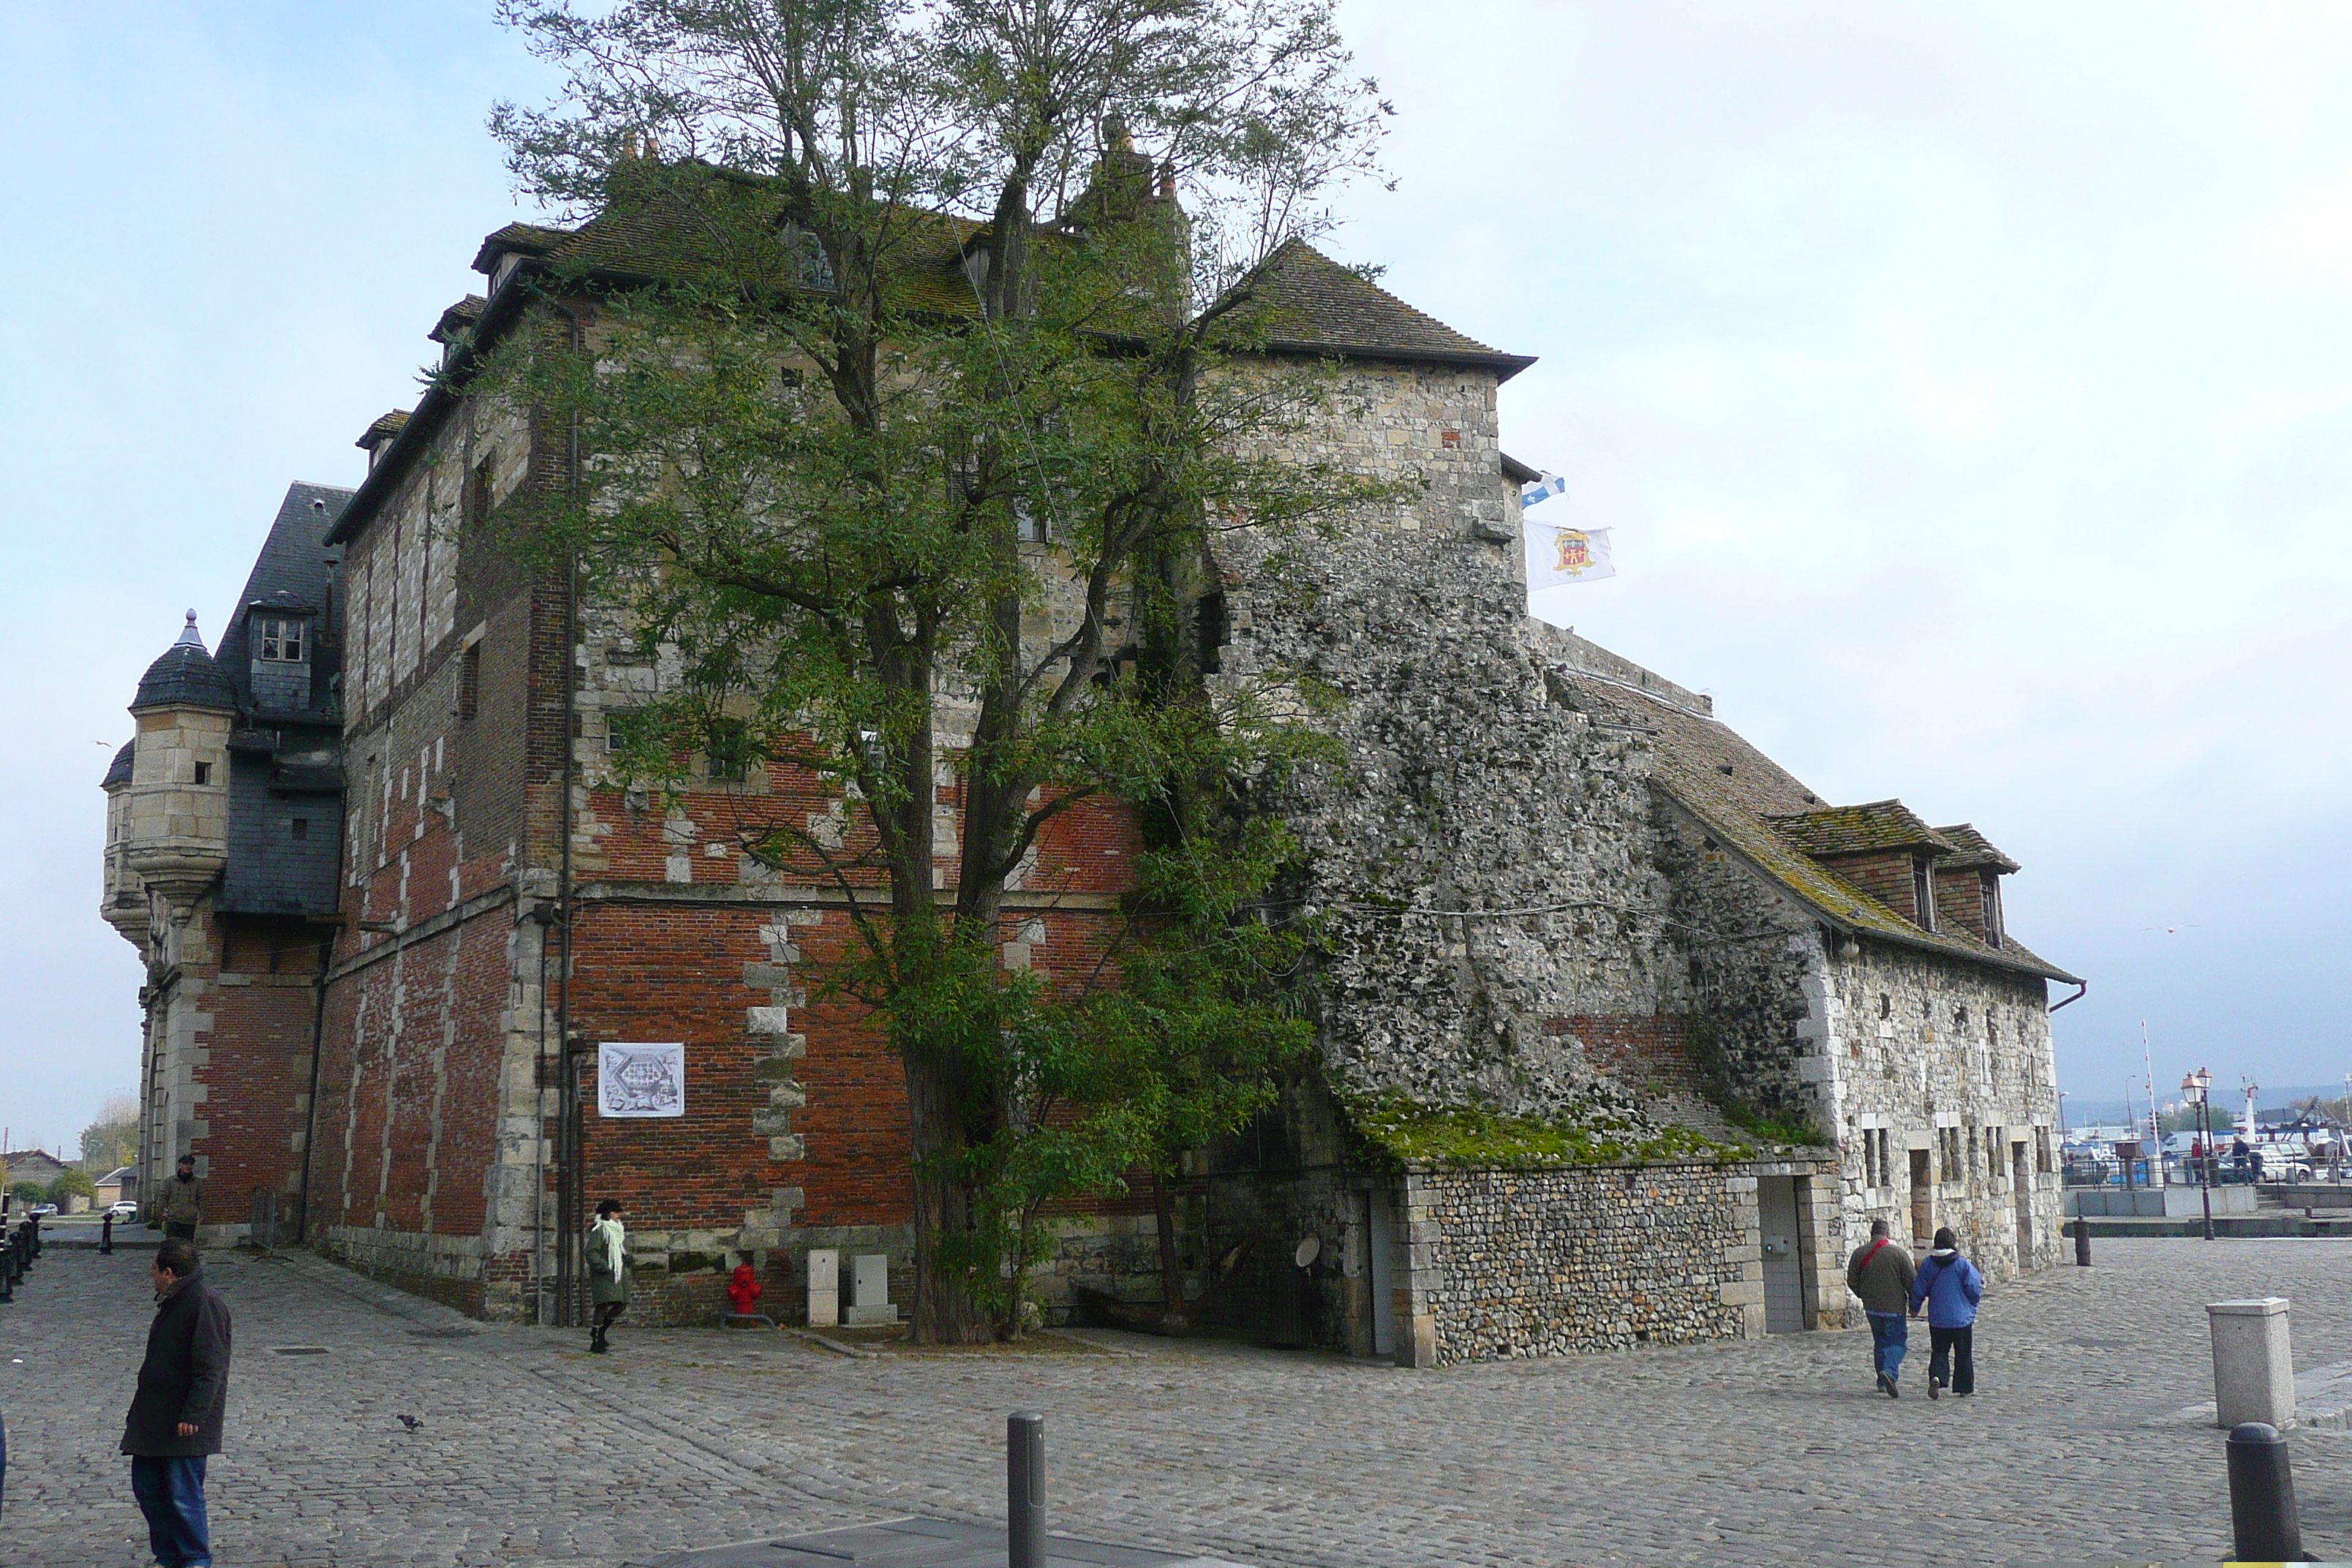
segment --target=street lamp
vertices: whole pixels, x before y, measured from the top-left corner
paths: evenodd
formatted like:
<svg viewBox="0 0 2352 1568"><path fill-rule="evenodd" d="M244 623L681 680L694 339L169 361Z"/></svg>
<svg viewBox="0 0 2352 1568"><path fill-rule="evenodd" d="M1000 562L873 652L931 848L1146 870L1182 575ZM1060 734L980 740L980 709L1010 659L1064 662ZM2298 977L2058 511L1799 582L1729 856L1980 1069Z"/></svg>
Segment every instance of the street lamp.
<svg viewBox="0 0 2352 1568"><path fill-rule="evenodd" d="M2212 1156L2212 1148L2210 1123L2210 1071L2202 1068L2185 1076L2181 1086L2184 1099L2198 1110L2202 1138L2203 1157L2199 1161L2200 1193L2203 1207L2203 1237L2208 1241L2214 1239L2210 1201L2210 1178Z"/></svg>

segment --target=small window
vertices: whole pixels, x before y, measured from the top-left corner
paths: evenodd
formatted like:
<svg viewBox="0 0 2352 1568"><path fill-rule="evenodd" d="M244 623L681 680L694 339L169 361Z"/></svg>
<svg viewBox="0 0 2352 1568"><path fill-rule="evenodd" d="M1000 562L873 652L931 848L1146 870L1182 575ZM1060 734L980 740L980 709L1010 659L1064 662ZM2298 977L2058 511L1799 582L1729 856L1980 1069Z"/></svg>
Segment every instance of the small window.
<svg viewBox="0 0 2352 1568"><path fill-rule="evenodd" d="M299 663L305 658L304 623L300 618L264 617L259 622L259 658L268 661Z"/></svg>
<svg viewBox="0 0 2352 1568"><path fill-rule="evenodd" d="M194 764L194 782L199 785L208 785L212 781L213 763L200 761Z"/></svg>
<svg viewBox="0 0 2352 1568"><path fill-rule="evenodd" d="M480 644L475 643L466 647L460 657L457 700L457 716L460 721L471 721L478 715L479 697Z"/></svg>
<svg viewBox="0 0 2352 1568"><path fill-rule="evenodd" d="M1050 541L1050 533L1046 525L1025 501L1016 500L1012 504L1017 541L1027 543L1043 543Z"/></svg>
<svg viewBox="0 0 2352 1568"><path fill-rule="evenodd" d="M1891 1018L1892 1011L1891 997L1890 994L1881 994L1878 999L1878 1016L1883 1019Z"/></svg>
<svg viewBox="0 0 2352 1568"><path fill-rule="evenodd" d="M642 734L646 717L641 713L625 710L607 713L604 718L605 734L605 748L608 753L622 753L636 743Z"/></svg>
<svg viewBox="0 0 2352 1568"><path fill-rule="evenodd" d="M295 818L290 820L289 828L289 835L292 839L299 841L307 840L309 834L309 823L307 819Z"/></svg>
<svg viewBox="0 0 2352 1568"><path fill-rule="evenodd" d="M494 495L494 478L496 458L494 455L475 465L468 478L464 510L466 522L478 525L487 520L491 510Z"/></svg>
<svg viewBox="0 0 2352 1568"><path fill-rule="evenodd" d="M1985 940L1989 945L1998 950L2003 946L2003 936L1999 873L1990 870L1980 872L1980 879Z"/></svg>
<svg viewBox="0 0 2352 1568"><path fill-rule="evenodd" d="M1927 931L1933 932L1937 930L1934 890L1934 876L1931 859L1925 856L1917 856L1914 862L1915 923Z"/></svg>
<svg viewBox="0 0 2352 1568"><path fill-rule="evenodd" d="M706 753L708 776L715 783L740 783L746 778L752 757L747 722L738 719L719 719L712 721L708 733Z"/></svg>
<svg viewBox="0 0 2352 1568"><path fill-rule="evenodd" d="M1225 597L1222 592L1211 592L1202 595L1197 605L1197 626L1200 667L1204 673L1218 673L1221 668L1221 649L1231 641Z"/></svg>

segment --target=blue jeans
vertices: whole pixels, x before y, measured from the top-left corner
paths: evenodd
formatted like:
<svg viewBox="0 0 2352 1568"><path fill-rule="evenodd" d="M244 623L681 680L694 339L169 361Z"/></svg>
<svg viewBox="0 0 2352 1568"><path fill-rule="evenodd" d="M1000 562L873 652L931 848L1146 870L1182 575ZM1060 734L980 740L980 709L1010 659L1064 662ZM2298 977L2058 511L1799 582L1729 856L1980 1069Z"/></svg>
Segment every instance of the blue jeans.
<svg viewBox="0 0 2352 1568"><path fill-rule="evenodd" d="M1891 1379L1897 1377L1907 1349L1907 1320L1906 1314L1867 1311L1874 1344L1874 1371Z"/></svg>
<svg viewBox="0 0 2352 1568"><path fill-rule="evenodd" d="M212 1568L205 1494L205 1458L200 1457L134 1457L131 1461L131 1483L134 1496L149 1525L151 1551L163 1568Z"/></svg>

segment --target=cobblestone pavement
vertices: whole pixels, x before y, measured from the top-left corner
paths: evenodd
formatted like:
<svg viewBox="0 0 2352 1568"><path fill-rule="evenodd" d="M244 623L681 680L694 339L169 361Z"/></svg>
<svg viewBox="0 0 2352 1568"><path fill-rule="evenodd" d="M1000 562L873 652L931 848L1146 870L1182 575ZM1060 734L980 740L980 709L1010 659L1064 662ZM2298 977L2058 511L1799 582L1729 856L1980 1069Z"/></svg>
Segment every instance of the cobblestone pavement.
<svg viewBox="0 0 2352 1568"><path fill-rule="evenodd" d="M2208 1562L2223 1557L2230 1530L2220 1435L2183 1413L2211 1392L2202 1301L2265 1292L2290 1296L2300 1366L2352 1361L2352 1247L2339 1241L2105 1242L2094 1269L2056 1268L1987 1293L1976 1398L1924 1400L1924 1331L1896 1403L1871 1385L1866 1335L1853 1331L1421 1373L1318 1356L1101 1334L1095 1349L844 1358L780 1334L617 1331L614 1356L588 1358L576 1333L482 1326L308 1258L212 1257L209 1269L237 1317L227 1452L210 1472L222 1564L614 1564L645 1554L914 1512L978 1521L1001 1517L1003 1416L1024 1405L1046 1413L1054 1528L1277 1568L1494 1563ZM144 1334L147 1252L103 1257L58 1248L0 1315L0 1395L11 1455L0 1559L9 1568L135 1568L148 1560L116 1442ZM2352 1434L2299 1430L2293 1441L2306 1547L2352 1559Z"/></svg>

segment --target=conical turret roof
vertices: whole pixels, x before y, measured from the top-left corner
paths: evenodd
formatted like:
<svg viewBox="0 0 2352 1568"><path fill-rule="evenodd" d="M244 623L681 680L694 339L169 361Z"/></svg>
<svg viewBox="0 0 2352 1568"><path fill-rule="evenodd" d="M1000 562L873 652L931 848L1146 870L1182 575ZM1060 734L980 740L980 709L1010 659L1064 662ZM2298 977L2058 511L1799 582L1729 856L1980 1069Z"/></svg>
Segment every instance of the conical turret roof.
<svg viewBox="0 0 2352 1568"><path fill-rule="evenodd" d="M120 784L128 784L132 776L136 743L135 740L125 742L115 754L101 784L101 788L110 788Z"/></svg>
<svg viewBox="0 0 2352 1568"><path fill-rule="evenodd" d="M140 681L131 711L163 706L190 706L234 710L236 703L234 691L205 647L196 626L196 611L186 611L185 624L178 640L151 665Z"/></svg>

